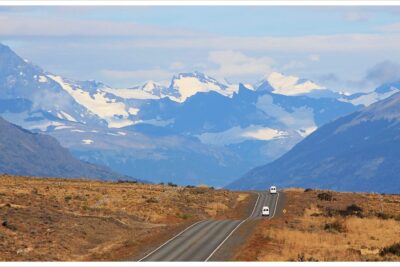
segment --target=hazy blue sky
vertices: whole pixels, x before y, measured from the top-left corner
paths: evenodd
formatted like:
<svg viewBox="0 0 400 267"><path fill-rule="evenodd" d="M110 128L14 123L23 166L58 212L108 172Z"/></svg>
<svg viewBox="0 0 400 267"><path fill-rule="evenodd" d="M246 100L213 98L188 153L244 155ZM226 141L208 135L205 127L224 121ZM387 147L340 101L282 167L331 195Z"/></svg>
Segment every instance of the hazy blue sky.
<svg viewBox="0 0 400 267"><path fill-rule="evenodd" d="M117 87L133 86L149 79L160 81L170 80L174 73L200 71L217 78L235 82L256 82L272 71L278 71L311 79L336 90L368 90L382 82L398 79L400 73L400 7L210 7L29 7L20 8L6 7L0 8L0 41L8 45L18 53L49 71L75 79L95 79Z"/></svg>

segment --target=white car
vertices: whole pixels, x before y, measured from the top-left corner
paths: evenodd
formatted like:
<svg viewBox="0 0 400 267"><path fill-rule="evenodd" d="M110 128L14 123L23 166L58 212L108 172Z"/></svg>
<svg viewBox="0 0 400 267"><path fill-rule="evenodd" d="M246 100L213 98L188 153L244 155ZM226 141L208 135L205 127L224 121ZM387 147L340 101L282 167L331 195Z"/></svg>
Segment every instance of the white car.
<svg viewBox="0 0 400 267"><path fill-rule="evenodd" d="M262 209L262 216L269 216L270 214L269 207L268 206L264 206Z"/></svg>
<svg viewBox="0 0 400 267"><path fill-rule="evenodd" d="M277 189L276 186L271 186L270 189L270 193L272 194L276 194L277 193Z"/></svg>

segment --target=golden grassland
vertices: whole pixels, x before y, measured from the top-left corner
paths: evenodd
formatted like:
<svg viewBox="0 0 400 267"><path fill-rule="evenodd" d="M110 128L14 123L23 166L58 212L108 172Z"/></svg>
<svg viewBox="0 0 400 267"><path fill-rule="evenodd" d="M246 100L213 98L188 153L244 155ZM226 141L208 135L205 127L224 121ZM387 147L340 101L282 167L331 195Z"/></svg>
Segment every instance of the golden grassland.
<svg viewBox="0 0 400 267"><path fill-rule="evenodd" d="M260 221L253 234L237 255L235 260L282 261L400 261L400 195L387 195L355 193L345 193L311 190L306 192L302 189L285 190L286 198L286 212L276 219ZM325 199L323 192L332 198L329 200Z"/></svg>
<svg viewBox="0 0 400 267"><path fill-rule="evenodd" d="M249 194L237 193L224 190L216 190L203 187L188 188L169 186L121 182L104 182L88 180L53 179L20 177L4 175L0 177L0 260L12 261L105 260L120 260L137 255L166 239L193 221L211 218L243 218L250 202Z"/></svg>

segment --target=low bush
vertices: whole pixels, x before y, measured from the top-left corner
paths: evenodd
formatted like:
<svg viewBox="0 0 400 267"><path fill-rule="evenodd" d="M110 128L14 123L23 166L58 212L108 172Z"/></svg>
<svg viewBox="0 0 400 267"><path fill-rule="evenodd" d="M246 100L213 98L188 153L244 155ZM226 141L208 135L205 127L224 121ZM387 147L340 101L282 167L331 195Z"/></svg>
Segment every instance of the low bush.
<svg viewBox="0 0 400 267"><path fill-rule="evenodd" d="M117 183L128 183L137 184L137 181L135 180L123 180L119 179L118 181L117 179Z"/></svg>
<svg viewBox="0 0 400 267"><path fill-rule="evenodd" d="M194 194L203 194L207 192L207 189L203 188L196 188L191 192Z"/></svg>
<svg viewBox="0 0 400 267"><path fill-rule="evenodd" d="M177 218L178 217L185 220L189 219L189 218L193 216L189 214L177 214Z"/></svg>
<svg viewBox="0 0 400 267"><path fill-rule="evenodd" d="M177 184L171 183L173 182L168 182L168 186L175 187L177 187Z"/></svg>
<svg viewBox="0 0 400 267"><path fill-rule="evenodd" d="M307 188L303 191L305 192L309 192L313 191L313 189L309 188Z"/></svg>
<svg viewBox="0 0 400 267"><path fill-rule="evenodd" d="M332 201L333 199L333 197L331 193L327 192L324 192L320 193L317 195L318 199L325 201Z"/></svg>
<svg viewBox="0 0 400 267"><path fill-rule="evenodd" d="M338 221L335 221L331 223L326 223L324 226L324 230L329 232L336 233L342 233L347 231L346 227L342 222Z"/></svg>
<svg viewBox="0 0 400 267"><path fill-rule="evenodd" d="M303 262L318 262L318 260L312 257L308 257L308 258L303 254L305 253L300 253L299 255L298 253L297 259L294 261Z"/></svg>
<svg viewBox="0 0 400 267"><path fill-rule="evenodd" d="M340 213L343 216L350 216L355 215L359 217L363 217L362 216L363 209L357 205L355 204L350 204L345 210L341 210Z"/></svg>
<svg viewBox="0 0 400 267"><path fill-rule="evenodd" d="M2 222L2 226L12 231L16 231L18 229L12 224L11 224L6 220Z"/></svg>
<svg viewBox="0 0 400 267"><path fill-rule="evenodd" d="M400 214L395 215L391 214L389 214L381 212L378 212L374 215L377 217L384 220L393 219L397 221L400 221Z"/></svg>
<svg viewBox="0 0 400 267"><path fill-rule="evenodd" d="M146 202L149 203L157 203L160 201L154 197L151 197L147 199Z"/></svg>
<svg viewBox="0 0 400 267"><path fill-rule="evenodd" d="M393 244L389 246L383 248L380 252L380 256L386 256L388 254L392 254L398 256L400 256L400 242Z"/></svg>

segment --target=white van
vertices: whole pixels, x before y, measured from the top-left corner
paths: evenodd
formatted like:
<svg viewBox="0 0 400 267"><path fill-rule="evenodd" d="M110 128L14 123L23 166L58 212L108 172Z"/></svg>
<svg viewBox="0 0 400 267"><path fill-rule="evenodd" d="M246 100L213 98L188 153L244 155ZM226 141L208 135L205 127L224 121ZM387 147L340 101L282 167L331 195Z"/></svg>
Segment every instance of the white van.
<svg viewBox="0 0 400 267"><path fill-rule="evenodd" d="M264 206L262 209L262 216L269 216L270 215L269 208L268 206Z"/></svg>
<svg viewBox="0 0 400 267"><path fill-rule="evenodd" d="M277 193L277 189L276 186L271 186L270 189L270 193L272 194L276 194Z"/></svg>

